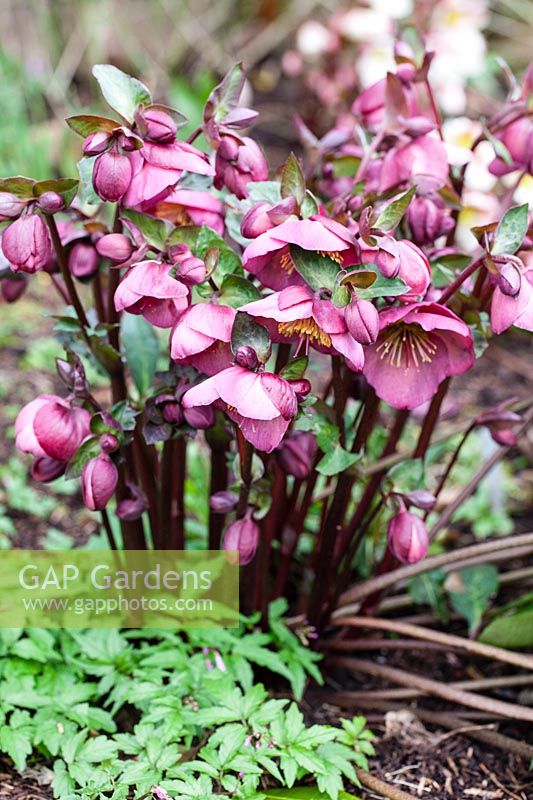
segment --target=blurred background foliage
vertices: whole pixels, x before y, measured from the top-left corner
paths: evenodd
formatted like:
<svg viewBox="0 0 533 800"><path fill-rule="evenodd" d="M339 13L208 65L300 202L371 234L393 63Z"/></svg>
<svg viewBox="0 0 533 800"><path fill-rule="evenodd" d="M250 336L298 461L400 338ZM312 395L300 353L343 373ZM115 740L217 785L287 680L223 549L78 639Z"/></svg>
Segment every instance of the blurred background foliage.
<svg viewBox="0 0 533 800"><path fill-rule="evenodd" d="M313 67L313 47L320 47L320 30L304 27L309 19L328 26L330 20L355 9L368 15L355 18L360 31L352 31L342 45L344 62L354 64L364 50L365 66L387 49L397 28L409 21L427 28L432 20L448 43L456 42L465 54L470 50L470 39L464 38L473 24L488 40L488 51L481 56L486 61L473 84L482 92L500 70L494 55L502 56L518 74L530 58L533 3L529 0L364 0L348 3L335 0L128 0L0 0L0 100L2 111L0 131L0 169L3 175L28 174L39 179L51 174L74 175L80 142L67 131L63 118L81 107L95 112L102 108L90 67L95 63L111 62L149 83L157 99L165 99L185 112L194 128L211 85L237 60L244 61L261 119L257 132L275 165L295 136L291 116L295 108L309 105L310 97L301 74L288 78L282 57L287 51L302 54ZM324 109L316 98L312 115L319 117ZM332 62L326 55L321 68L326 74ZM372 13L385 24L372 25ZM473 110L483 113L474 96ZM370 31L363 29L370 20Z"/></svg>

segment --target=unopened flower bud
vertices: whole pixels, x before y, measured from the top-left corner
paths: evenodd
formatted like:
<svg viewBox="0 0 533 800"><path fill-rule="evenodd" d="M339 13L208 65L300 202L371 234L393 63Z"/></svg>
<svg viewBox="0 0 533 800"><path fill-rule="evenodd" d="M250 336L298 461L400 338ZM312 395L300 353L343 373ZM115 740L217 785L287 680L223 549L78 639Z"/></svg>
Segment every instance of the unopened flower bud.
<svg viewBox="0 0 533 800"><path fill-rule="evenodd" d="M173 263L177 265L177 272L176 277L183 283L188 286L196 285L205 281L207 273L206 266L203 260L193 255L190 249L187 245L181 243L170 247L169 255Z"/></svg>
<svg viewBox="0 0 533 800"><path fill-rule="evenodd" d="M517 442L517 438L515 433L509 428L504 430L490 429L491 436L494 441L498 444L502 446L506 446L510 447L515 446Z"/></svg>
<svg viewBox="0 0 533 800"><path fill-rule="evenodd" d="M295 196L289 196L272 207L268 212L268 216L271 222L276 226L286 221L289 217L297 212L298 205Z"/></svg>
<svg viewBox="0 0 533 800"><path fill-rule="evenodd" d="M418 562L425 557L430 543L426 526L421 517L408 511L402 510L388 522L387 533L388 547L393 555L401 562L407 564Z"/></svg>
<svg viewBox="0 0 533 800"><path fill-rule="evenodd" d="M77 242L72 248L69 254L68 261L69 270L76 278L81 279L91 278L98 271L99 265L99 260L98 255L93 245L82 242Z"/></svg>
<svg viewBox="0 0 533 800"><path fill-rule="evenodd" d="M300 401L305 399L311 390L311 384L309 380L302 378L303 379L293 380L289 381L290 385L294 391L298 400Z"/></svg>
<svg viewBox="0 0 533 800"><path fill-rule="evenodd" d="M519 293L521 286L521 275L517 266L510 261L508 261L500 266L497 281L498 287L503 294L509 296L514 297Z"/></svg>
<svg viewBox="0 0 533 800"><path fill-rule="evenodd" d="M435 496L429 491L421 489L422 490L415 490L404 495L404 499L410 504L422 510L430 510L435 506L436 500Z"/></svg>
<svg viewBox="0 0 533 800"><path fill-rule="evenodd" d="M27 205L26 201L22 200L16 196L8 192L0 192L0 218L11 218L18 217Z"/></svg>
<svg viewBox="0 0 533 800"><path fill-rule="evenodd" d="M449 211L439 205L429 197L417 197L411 203L407 212L407 220L415 242L417 245L424 245L432 243L441 236L448 234L455 224L449 213Z"/></svg>
<svg viewBox="0 0 533 800"><path fill-rule="evenodd" d="M140 131L144 137L150 140L158 142L170 142L174 141L177 131L177 125L173 118L165 111L151 107L143 110L136 115L136 121Z"/></svg>
<svg viewBox="0 0 533 800"><path fill-rule="evenodd" d="M89 510L96 511L103 510L113 495L115 491L118 480L118 469L107 454L102 454L87 461L83 468L81 477L82 493L84 503Z"/></svg>
<svg viewBox="0 0 533 800"><path fill-rule="evenodd" d="M31 468L31 475L34 480L45 483L50 482L61 476L65 472L66 466L65 462L59 461L47 456L45 456L36 458Z"/></svg>
<svg viewBox="0 0 533 800"><path fill-rule="evenodd" d="M249 369L255 369L259 364L259 360L255 349L249 345L243 345L238 347L235 353L235 363L239 366Z"/></svg>
<svg viewBox="0 0 533 800"><path fill-rule="evenodd" d="M275 223L273 223L268 214L272 207L267 201L261 201L250 208L243 218L241 224L241 234L246 238L253 239L274 227Z"/></svg>
<svg viewBox="0 0 533 800"><path fill-rule="evenodd" d="M99 255L116 262L122 262L129 259L134 250L134 246L130 239L125 235L121 233L110 233L102 236L96 243L96 249Z"/></svg>
<svg viewBox="0 0 533 800"><path fill-rule="evenodd" d="M225 134L221 138L215 161L215 175L214 184L217 189L226 188L240 199L248 197L248 183L268 179L268 165L261 150L254 140L248 137L241 137Z"/></svg>
<svg viewBox="0 0 533 800"><path fill-rule="evenodd" d="M239 555L239 564L242 566L250 563L253 559L257 549L259 541L259 529L256 523L252 519L250 510L246 516L234 522L226 529L223 539L223 549L238 551Z"/></svg>
<svg viewBox="0 0 533 800"><path fill-rule="evenodd" d="M236 493L229 491L221 491L211 495L209 503L211 510L217 513L228 513L232 511L236 508L239 499Z"/></svg>
<svg viewBox="0 0 533 800"><path fill-rule="evenodd" d="M42 211L49 214L55 213L65 208L65 203L62 197L58 192L52 191L47 191L38 197L38 204Z"/></svg>
<svg viewBox="0 0 533 800"><path fill-rule="evenodd" d="M492 438L497 444L504 446L515 446L517 439L513 429L524 420L522 417L516 413L500 407L496 407L479 415L476 420L477 424L486 425L488 428Z"/></svg>
<svg viewBox="0 0 533 800"><path fill-rule="evenodd" d="M295 431L284 439L276 452L279 464L286 474L291 475L300 480L305 479L309 474L312 468L317 448L316 441L314 435L308 432L300 431Z"/></svg>
<svg viewBox="0 0 533 800"><path fill-rule="evenodd" d="M377 340L379 332L379 315L377 310L371 302L367 300L354 298L344 310L346 324L349 332L356 341L363 345L368 345L373 343Z"/></svg>
<svg viewBox="0 0 533 800"><path fill-rule="evenodd" d="M12 276L14 277L8 277L0 279L0 294L4 301L8 303L12 303L19 299L27 288L27 278L23 275Z"/></svg>
<svg viewBox="0 0 533 800"><path fill-rule="evenodd" d="M127 496L120 500L117 505L116 512L119 518L126 521L133 521L139 519L148 507L148 502L144 493L137 485L127 482L126 486Z"/></svg>
<svg viewBox="0 0 533 800"><path fill-rule="evenodd" d="M41 217L35 214L31 214L20 218L10 224L4 231L2 238L2 249L5 257L15 272L19 270L24 272L33 273L45 268L51 259L52 253L52 245L47 226Z"/></svg>
<svg viewBox="0 0 533 800"><path fill-rule="evenodd" d="M89 156L93 156L101 154L109 147L111 140L111 135L109 132L97 131L86 137L83 143L82 149L84 154Z"/></svg>
<svg viewBox="0 0 533 800"><path fill-rule="evenodd" d="M184 408L183 411L185 419L188 425L197 430L204 430L212 427L215 423L215 414L214 409L210 406L196 406L198 407Z"/></svg>
<svg viewBox="0 0 533 800"><path fill-rule="evenodd" d="M114 151L105 152L98 156L94 164L93 171L93 186L95 191L102 200L113 202L118 201L125 193L128 189L130 185L132 177L132 168L130 160L127 155Z"/></svg>
<svg viewBox="0 0 533 800"><path fill-rule="evenodd" d="M102 452L108 454L115 451L119 448L119 442L116 436L109 433L105 433L100 436L99 442Z"/></svg>
<svg viewBox="0 0 533 800"><path fill-rule="evenodd" d="M183 410L180 404L176 401L172 402L168 402L163 405L162 413L165 421L170 424L176 425L180 425L183 421L184 417Z"/></svg>

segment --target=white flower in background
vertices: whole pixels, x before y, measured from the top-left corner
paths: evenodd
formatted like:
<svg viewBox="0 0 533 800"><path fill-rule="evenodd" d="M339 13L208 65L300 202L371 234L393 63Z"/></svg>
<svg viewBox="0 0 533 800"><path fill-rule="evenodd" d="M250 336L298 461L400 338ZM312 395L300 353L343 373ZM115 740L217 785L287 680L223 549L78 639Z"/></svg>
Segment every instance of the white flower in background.
<svg viewBox="0 0 533 800"><path fill-rule="evenodd" d="M296 39L297 48L303 56L313 59L318 57L328 52L334 51L338 46L338 36L322 24L315 20L309 20L299 27L297 32Z"/></svg>
<svg viewBox="0 0 533 800"><path fill-rule="evenodd" d="M410 15L414 9L414 4L413 0L370 0L370 7L379 14L394 19L402 19Z"/></svg>
<svg viewBox="0 0 533 800"><path fill-rule="evenodd" d="M482 226L498 220L500 215L500 201L496 195L482 191L466 190L463 195L463 208L460 213L456 230L456 243L463 252L472 253L479 247L478 243L471 231L472 227Z"/></svg>
<svg viewBox="0 0 533 800"><path fill-rule="evenodd" d="M374 9L361 7L354 7L333 13L329 21L330 27L346 40L354 42L372 43L378 41L392 43L393 27L391 23L391 15L386 12L379 12Z"/></svg>
<svg viewBox="0 0 533 800"><path fill-rule="evenodd" d="M514 203L518 205L528 203L530 208L533 209L533 177L530 175L525 175L520 182L514 194Z"/></svg>

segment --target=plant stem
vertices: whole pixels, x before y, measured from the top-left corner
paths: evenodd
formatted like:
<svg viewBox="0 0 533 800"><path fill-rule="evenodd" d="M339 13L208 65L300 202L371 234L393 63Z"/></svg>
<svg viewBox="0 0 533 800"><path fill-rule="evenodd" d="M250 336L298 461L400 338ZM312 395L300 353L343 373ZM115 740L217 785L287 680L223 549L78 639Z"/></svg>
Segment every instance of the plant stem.
<svg viewBox="0 0 533 800"><path fill-rule="evenodd" d="M440 305L445 305L448 301L462 285L483 263L485 257L480 257L474 261L461 272L457 277L443 292L438 301Z"/></svg>
<svg viewBox="0 0 533 800"><path fill-rule="evenodd" d="M220 443L210 441L211 455L211 467L210 486L209 490L210 496L218 492L226 490L228 481L227 467L226 463L227 449L226 442ZM209 509L209 535L208 546L210 550L218 550L221 545L221 538L225 522L225 515Z"/></svg>
<svg viewBox="0 0 533 800"><path fill-rule="evenodd" d="M180 437L175 440L174 453L174 468L170 499L171 514L170 549L177 550L181 550L185 549L185 489L186 467L187 438Z"/></svg>
<svg viewBox="0 0 533 800"><path fill-rule="evenodd" d="M90 347L90 341L87 332L89 325L85 312L69 269L65 254L55 220L52 215L46 215L46 220L49 228L56 257L62 275L69 301L74 308L82 330L85 339Z"/></svg>
<svg viewBox="0 0 533 800"><path fill-rule="evenodd" d="M438 484L433 494L436 500L438 498L447 481L464 445L470 434L476 426L473 422L463 434L443 474L440 479ZM429 516L430 510L428 510L424 516L425 520Z"/></svg>
<svg viewBox="0 0 533 800"><path fill-rule="evenodd" d="M331 360L333 381L335 418L336 424L339 429L339 440L342 447L346 444L345 438L344 411L346 403L346 395L344 381L343 365L339 356L332 356Z"/></svg>
<svg viewBox="0 0 533 800"><path fill-rule="evenodd" d="M52 283L64 302L68 305L71 304L70 299L63 284L62 284L60 279L54 274L50 274L50 278Z"/></svg>
<svg viewBox="0 0 533 800"><path fill-rule="evenodd" d="M244 515L247 509L249 495L251 487L252 477L251 471L254 448L249 442L245 440L240 430L237 430L237 439L239 448L241 472L241 486L238 504L236 511L236 518L239 519Z"/></svg>
<svg viewBox="0 0 533 800"><path fill-rule="evenodd" d="M117 546L116 542L111 526L108 514L105 508L101 510L101 514L102 522L106 532L111 550L117 550Z"/></svg>
<svg viewBox="0 0 533 800"><path fill-rule="evenodd" d="M441 382L437 392L432 399L428 411L424 420L417 444L412 458L424 458L430 443L431 437L439 418L440 410L450 384L450 377Z"/></svg>

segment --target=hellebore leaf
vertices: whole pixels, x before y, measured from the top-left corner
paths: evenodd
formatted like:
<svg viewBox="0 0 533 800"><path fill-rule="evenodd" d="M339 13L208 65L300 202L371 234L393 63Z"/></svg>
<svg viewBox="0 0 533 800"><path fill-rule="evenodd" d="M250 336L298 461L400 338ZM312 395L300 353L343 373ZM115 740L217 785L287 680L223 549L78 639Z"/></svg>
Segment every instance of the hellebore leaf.
<svg viewBox="0 0 533 800"><path fill-rule="evenodd" d="M389 297L402 295L408 290L408 286L399 278L388 278L384 277L375 265L366 264L363 270L356 270L346 275L341 281L342 284L347 283L357 284L362 282L362 287L356 289L357 298L362 299L369 300L382 297ZM359 277L363 272L365 275L364 279L360 282ZM372 272L376 276L374 280L370 280Z"/></svg>
<svg viewBox="0 0 533 800"><path fill-rule="evenodd" d="M124 313L121 322L121 334L125 357L136 386L140 394L144 395L151 385L156 369L159 350L159 342L153 327L140 316Z"/></svg>
<svg viewBox="0 0 533 800"><path fill-rule="evenodd" d="M460 570L449 574L445 583L445 587L448 592L452 606L468 623L470 635L474 633L477 629L485 612L489 607L491 598L496 594L499 584L499 576L497 568L490 564L482 564Z"/></svg>
<svg viewBox="0 0 533 800"><path fill-rule="evenodd" d="M30 200L33 196L33 188L35 181L31 179L21 176L16 176L0 180L0 192L8 192L23 200Z"/></svg>
<svg viewBox="0 0 533 800"><path fill-rule="evenodd" d="M318 213L318 204L314 195L308 190L306 190L304 199L301 205L300 211L303 218L307 218L313 215Z"/></svg>
<svg viewBox="0 0 533 800"><path fill-rule="evenodd" d="M242 64L238 63L229 71L221 82L213 90L209 96L206 103L203 117L206 122L213 119L217 122L223 121L227 116L230 111L237 107L245 82L245 77Z"/></svg>
<svg viewBox="0 0 533 800"><path fill-rule="evenodd" d="M260 362L265 364L270 355L271 349L271 342L267 330L261 325L251 316L244 312L238 312L233 325L231 343L232 352L235 353L240 346L251 346L255 351Z"/></svg>
<svg viewBox="0 0 533 800"><path fill-rule="evenodd" d="M74 179L58 179L56 180L50 180L40 181L34 184L33 191L35 197L39 197L46 192L55 192L61 196L67 208L74 199L77 193L81 181Z"/></svg>
<svg viewBox="0 0 533 800"><path fill-rule="evenodd" d="M528 205L527 203L520 206L516 206L509 209L505 214L499 223L495 232L493 246L491 251L493 255L500 255L504 254L511 255L517 251L521 244L526 234L528 226Z"/></svg>
<svg viewBox="0 0 533 800"><path fill-rule="evenodd" d="M333 290L331 299L333 304L338 308L342 308L346 307L349 303L351 298L351 294L347 286L341 284L337 284Z"/></svg>
<svg viewBox="0 0 533 800"><path fill-rule="evenodd" d="M65 477L67 479L80 478L83 467L88 460L99 455L101 451L98 436L94 436L85 440L78 449L66 468Z"/></svg>
<svg viewBox="0 0 533 800"><path fill-rule="evenodd" d="M380 213L373 227L379 228L384 231L389 231L394 229L400 222L415 194L416 189L413 187L406 192L395 199L384 207Z"/></svg>
<svg viewBox="0 0 533 800"><path fill-rule="evenodd" d="M359 455L348 451L338 443L333 449L326 452L317 465L316 470L321 474L325 476L332 476L345 471L355 463L360 457Z"/></svg>
<svg viewBox="0 0 533 800"><path fill-rule="evenodd" d="M234 308L238 308L247 303L260 299L260 292L250 281L238 275L228 274L223 279L220 289L219 301L224 304Z"/></svg>
<svg viewBox="0 0 533 800"><path fill-rule="evenodd" d="M241 272L242 270L240 258L228 244L215 232L203 224L196 239L196 246L193 252L199 258L205 261L208 251L215 248L219 251L219 255L218 264L215 272L215 276L220 282L225 275Z"/></svg>
<svg viewBox="0 0 533 800"><path fill-rule="evenodd" d="M306 197L306 188L304 176L298 160L295 155L291 153L282 167L281 176L281 194L282 198L295 197L299 206L303 203Z"/></svg>
<svg viewBox="0 0 533 800"><path fill-rule="evenodd" d="M309 359L308 356L302 356L291 361L281 370L280 375L287 380L298 380L303 378L307 368Z"/></svg>
<svg viewBox="0 0 533 800"><path fill-rule="evenodd" d="M94 65L92 72L98 82L103 95L108 104L128 122L133 122L136 109L140 105L150 105L153 101L147 88L138 80L128 75L112 65L106 64Z"/></svg>
<svg viewBox="0 0 533 800"><path fill-rule="evenodd" d="M292 259L298 272L305 280L313 290L317 291L323 288L333 291L337 275L339 271L339 267L337 263L328 257L321 254L303 249L295 245L291 245L290 250Z"/></svg>
<svg viewBox="0 0 533 800"><path fill-rule="evenodd" d="M71 129L83 137L87 137L92 133L102 131L110 133L118 127L120 123L110 118L93 115L77 115L66 118L66 123Z"/></svg>
<svg viewBox="0 0 533 800"><path fill-rule="evenodd" d="M513 650L533 647L533 608L529 608L514 614L499 616L491 621L483 630L478 641L491 645Z"/></svg>
<svg viewBox="0 0 533 800"><path fill-rule="evenodd" d="M159 250L164 250L169 234L172 229L172 224L163 219L153 217L131 209L122 209L120 214L138 227L147 243Z"/></svg>

